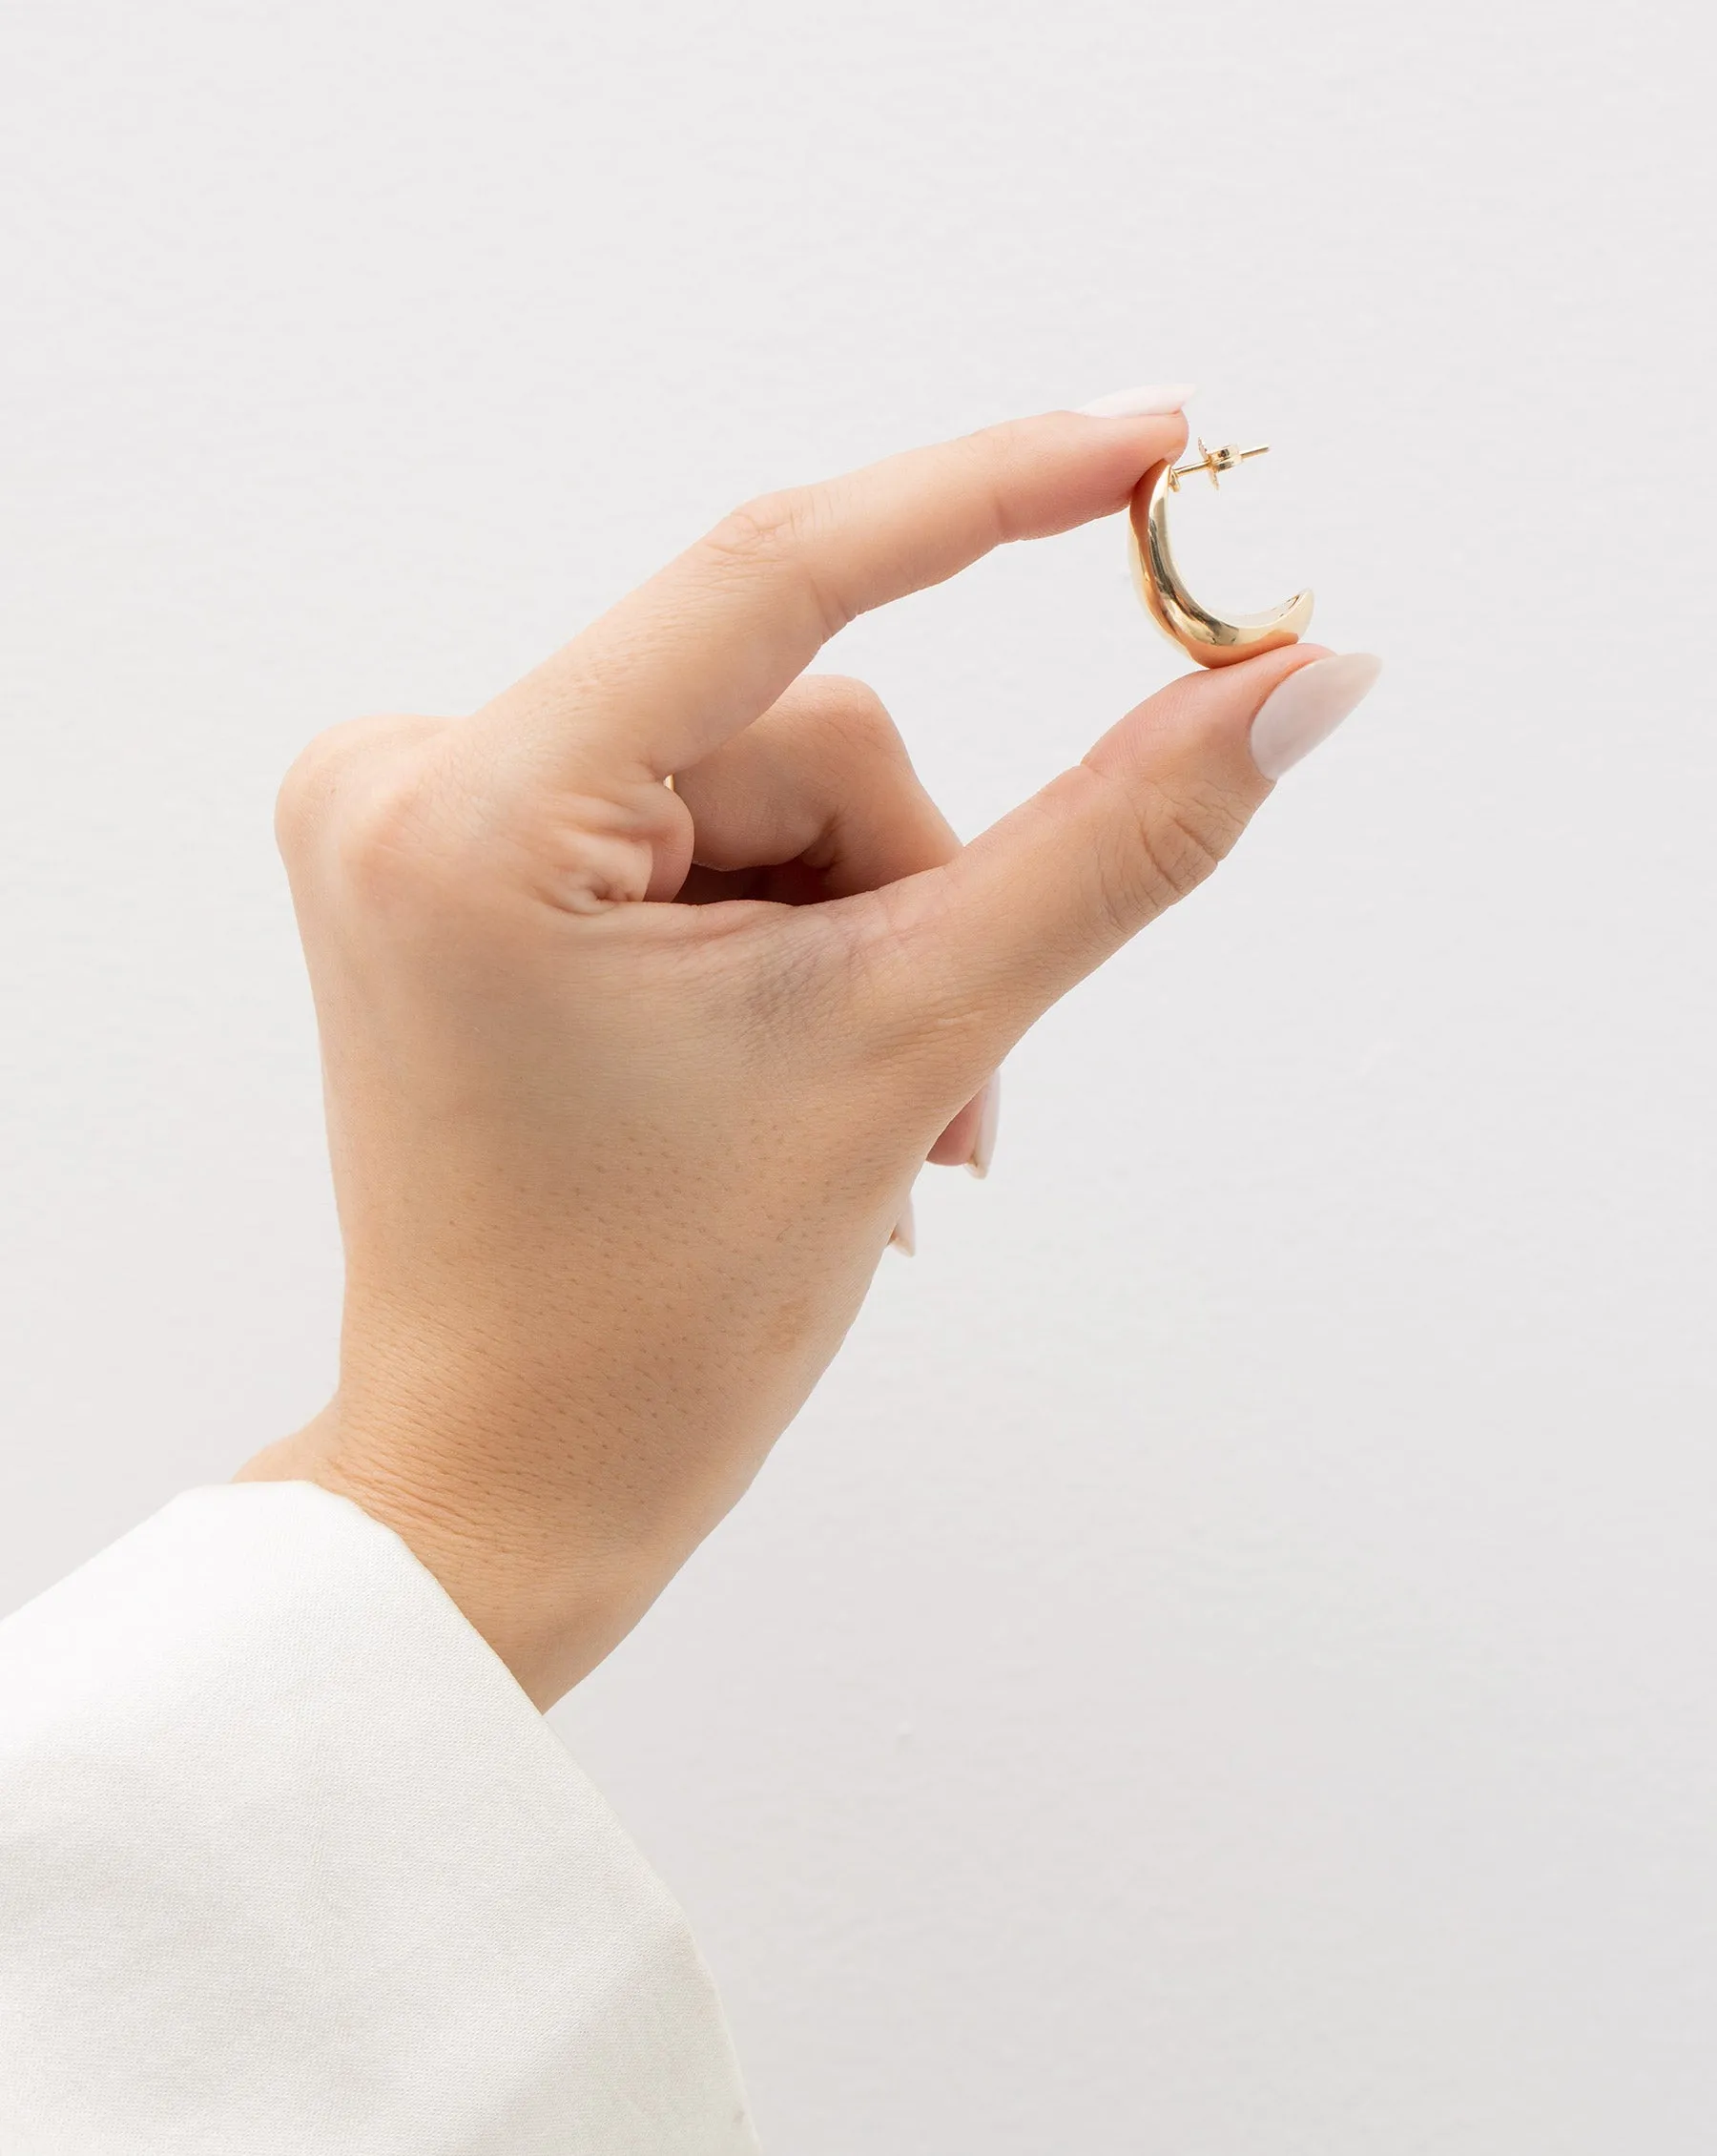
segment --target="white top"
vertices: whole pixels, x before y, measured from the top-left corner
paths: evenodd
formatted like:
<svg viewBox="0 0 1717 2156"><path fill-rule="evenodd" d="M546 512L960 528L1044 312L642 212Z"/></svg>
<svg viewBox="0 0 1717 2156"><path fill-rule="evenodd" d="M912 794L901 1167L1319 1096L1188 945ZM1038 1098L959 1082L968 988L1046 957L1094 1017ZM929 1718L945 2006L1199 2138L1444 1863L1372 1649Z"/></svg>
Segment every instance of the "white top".
<svg viewBox="0 0 1717 2156"><path fill-rule="evenodd" d="M757 2148L720 2006L680 1911L509 1673L399 1538L349 1503L306 1483L238 1485L191 1491L0 1626L0 2148L14 2156L745 2156Z"/></svg>

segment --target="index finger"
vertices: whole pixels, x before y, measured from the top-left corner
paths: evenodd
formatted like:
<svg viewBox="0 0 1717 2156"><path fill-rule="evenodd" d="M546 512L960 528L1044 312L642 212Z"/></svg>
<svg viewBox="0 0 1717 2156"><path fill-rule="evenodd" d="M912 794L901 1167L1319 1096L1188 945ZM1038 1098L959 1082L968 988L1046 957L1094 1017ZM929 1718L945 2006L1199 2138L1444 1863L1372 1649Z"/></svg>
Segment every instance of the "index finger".
<svg viewBox="0 0 1717 2156"><path fill-rule="evenodd" d="M1003 542L1054 534L1123 508L1144 473L1185 442L1185 423L1178 412L1116 418L1064 412L1015 422L885 460L834 480L760 498L734 512L472 720L510 758L522 751L544 776L658 779L689 766L773 705L829 638L858 614L948 578Z"/></svg>

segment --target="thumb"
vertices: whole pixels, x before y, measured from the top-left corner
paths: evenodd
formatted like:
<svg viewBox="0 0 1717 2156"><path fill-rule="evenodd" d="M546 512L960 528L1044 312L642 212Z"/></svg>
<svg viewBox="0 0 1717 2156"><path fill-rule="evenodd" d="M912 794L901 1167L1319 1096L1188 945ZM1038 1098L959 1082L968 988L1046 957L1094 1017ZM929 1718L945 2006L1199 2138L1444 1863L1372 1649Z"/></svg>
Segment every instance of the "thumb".
<svg viewBox="0 0 1717 2156"><path fill-rule="evenodd" d="M896 947L912 976L907 992L921 1015L925 1001L961 1020L944 1030L993 1062L1045 1008L1212 871L1237 840L1277 777L1346 717L1376 679L1378 661L1359 653L1334 657L1319 647L1294 646L1220 670L1184 676L1138 707L1100 740L1083 760L975 840L948 865L897 887Z"/></svg>

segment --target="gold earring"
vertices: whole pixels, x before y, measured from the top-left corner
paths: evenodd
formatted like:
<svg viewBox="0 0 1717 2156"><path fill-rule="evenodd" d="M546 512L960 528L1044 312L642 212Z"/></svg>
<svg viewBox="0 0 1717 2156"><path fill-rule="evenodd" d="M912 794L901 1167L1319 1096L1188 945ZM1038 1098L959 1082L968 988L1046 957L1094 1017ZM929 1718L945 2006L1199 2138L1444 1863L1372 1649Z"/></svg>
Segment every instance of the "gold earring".
<svg viewBox="0 0 1717 2156"><path fill-rule="evenodd" d="M1180 466L1159 466L1134 494L1130 513L1129 551L1135 585L1141 600L1162 632L1202 665L1215 669L1297 640L1313 615L1313 593L1307 590L1267 612L1229 619L1212 612L1190 595L1174 564L1168 529L1167 503L1185 476L1207 471L1212 486L1246 460L1268 452L1268 444L1245 450L1233 444L1211 450L1199 439L1200 459Z"/></svg>

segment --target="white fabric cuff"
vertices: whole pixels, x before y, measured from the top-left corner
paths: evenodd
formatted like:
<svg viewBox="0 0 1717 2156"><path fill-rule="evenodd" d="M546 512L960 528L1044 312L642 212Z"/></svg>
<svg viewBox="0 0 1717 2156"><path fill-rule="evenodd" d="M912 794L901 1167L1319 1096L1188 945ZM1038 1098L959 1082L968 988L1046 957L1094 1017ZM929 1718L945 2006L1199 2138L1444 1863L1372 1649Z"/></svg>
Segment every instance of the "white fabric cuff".
<svg viewBox="0 0 1717 2156"><path fill-rule="evenodd" d="M188 2150L298 2156L745 2156L756 2146L720 2005L680 1911L513 1678L399 1538L349 1503L307 1483L233 1485L191 1491L0 1626L0 2147L41 2156L155 2156Z"/></svg>

